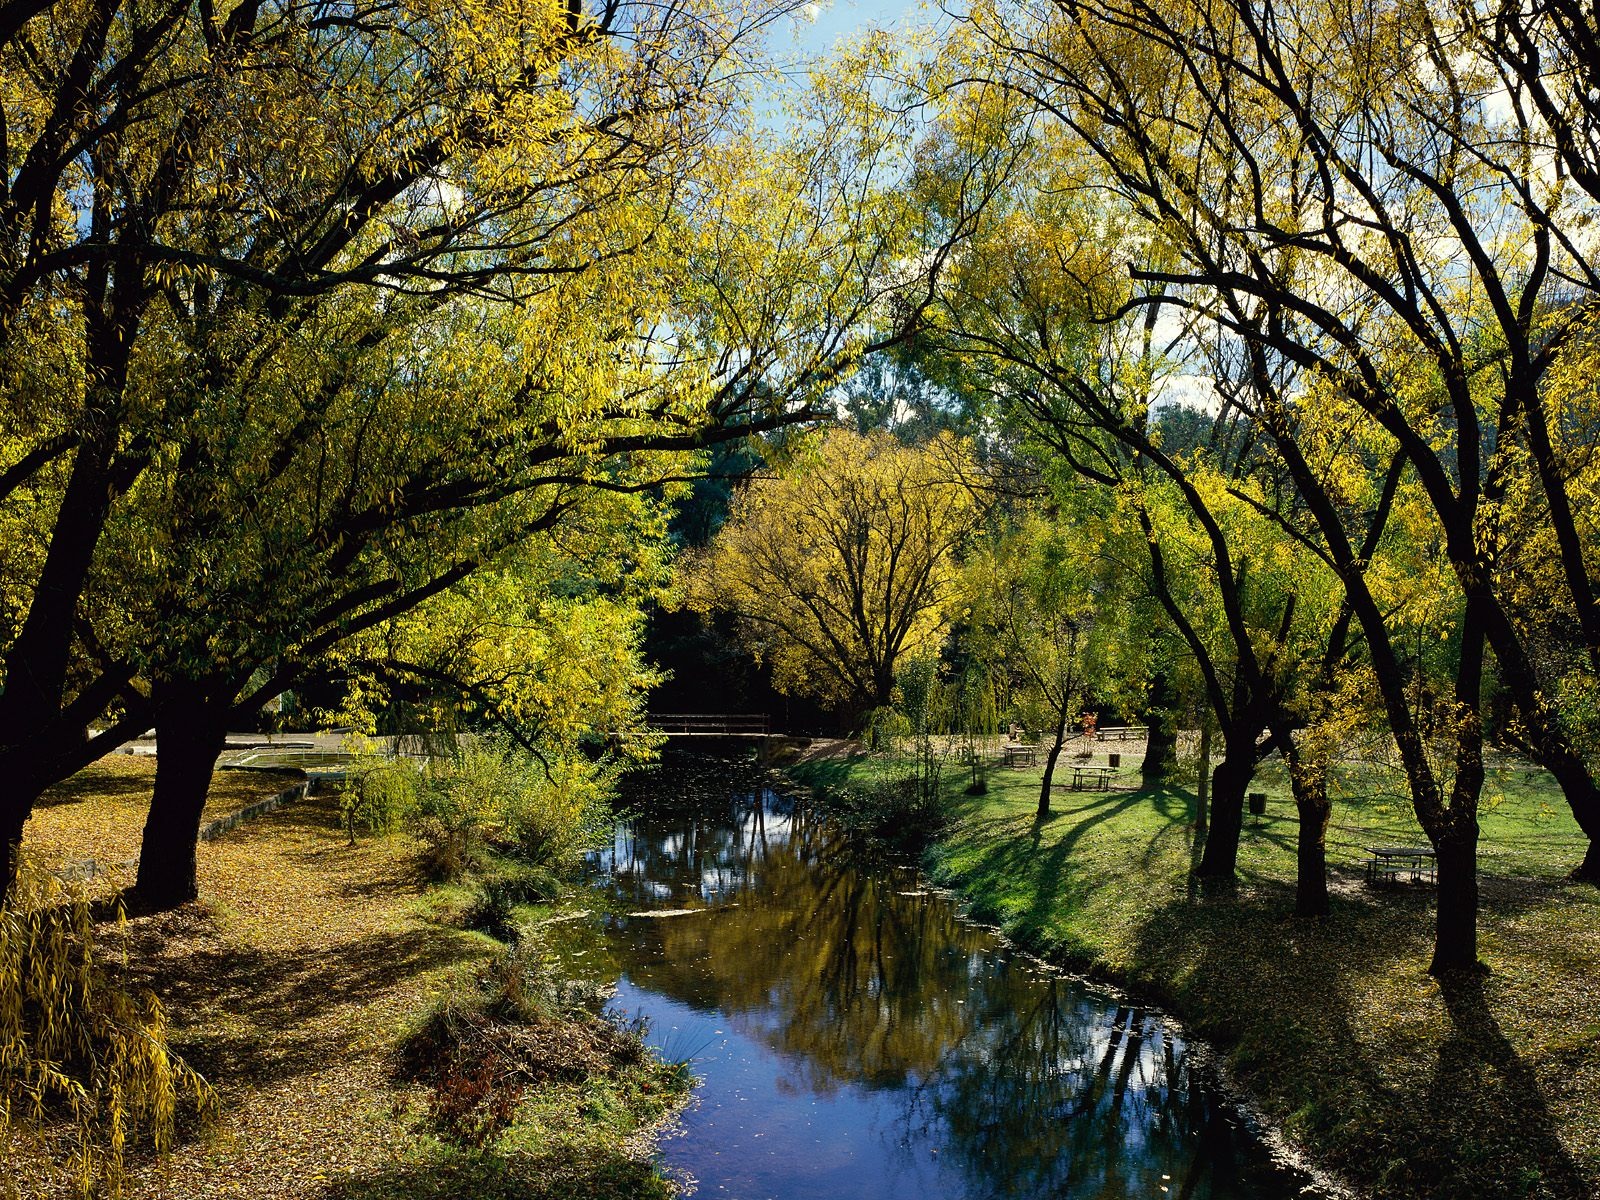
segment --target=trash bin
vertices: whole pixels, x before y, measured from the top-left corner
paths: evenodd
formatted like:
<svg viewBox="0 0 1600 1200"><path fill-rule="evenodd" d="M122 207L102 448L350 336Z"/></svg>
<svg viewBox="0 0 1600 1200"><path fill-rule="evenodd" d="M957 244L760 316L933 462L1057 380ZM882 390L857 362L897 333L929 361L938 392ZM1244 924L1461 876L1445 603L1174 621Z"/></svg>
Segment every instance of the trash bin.
<svg viewBox="0 0 1600 1200"><path fill-rule="evenodd" d="M1263 792L1250 792L1248 796L1249 812L1255 816L1264 815L1266 808L1267 794Z"/></svg>
<svg viewBox="0 0 1600 1200"><path fill-rule="evenodd" d="M1108 763L1111 768L1115 768L1119 767L1121 758L1120 753L1112 752L1108 754Z"/></svg>

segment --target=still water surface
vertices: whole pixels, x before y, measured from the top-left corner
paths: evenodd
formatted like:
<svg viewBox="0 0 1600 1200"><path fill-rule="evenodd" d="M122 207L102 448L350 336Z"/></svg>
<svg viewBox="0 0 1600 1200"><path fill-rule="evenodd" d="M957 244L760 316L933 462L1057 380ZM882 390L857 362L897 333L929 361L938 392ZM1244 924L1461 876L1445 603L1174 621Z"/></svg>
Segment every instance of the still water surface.
<svg viewBox="0 0 1600 1200"><path fill-rule="evenodd" d="M642 777L637 816L617 826L612 845L592 860L600 934L569 926L558 949L568 966L617 986L616 1008L648 1018L650 1041L668 1057L689 1059L700 1084L680 1131L662 1147L668 1168L697 1180L696 1196L760 1200L968 1200L1007 1198L1269 1200L1298 1195L1305 1181L1276 1168L1200 1076L1183 1041L1155 1014L1048 970L958 916L949 898L921 887L917 873L866 854L803 806L770 791L746 768L701 759Z"/></svg>

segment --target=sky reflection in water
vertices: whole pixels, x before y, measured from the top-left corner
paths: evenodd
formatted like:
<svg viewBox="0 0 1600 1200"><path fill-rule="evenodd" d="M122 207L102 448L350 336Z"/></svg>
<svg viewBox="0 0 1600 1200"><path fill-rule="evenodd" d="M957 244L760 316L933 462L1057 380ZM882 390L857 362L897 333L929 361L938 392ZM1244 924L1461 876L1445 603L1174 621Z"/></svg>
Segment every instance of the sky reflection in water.
<svg viewBox="0 0 1600 1200"><path fill-rule="evenodd" d="M1225 1106L1193 1080L1184 1044L1157 1017L1039 968L984 931L959 921L949 899L922 889L913 871L865 858L816 817L746 780L729 764L679 766L645 777L640 816L618 827L613 844L592 863L607 912L601 944L570 955L596 976L617 983L617 1008L649 1018L652 1042L671 1057L690 1058L702 1084L678 1134L663 1145L668 1165L699 1180L697 1195L756 1200L927 1200L1030 1197L1256 1200L1297 1195L1303 1182L1271 1166L1260 1147L1238 1133Z"/></svg>

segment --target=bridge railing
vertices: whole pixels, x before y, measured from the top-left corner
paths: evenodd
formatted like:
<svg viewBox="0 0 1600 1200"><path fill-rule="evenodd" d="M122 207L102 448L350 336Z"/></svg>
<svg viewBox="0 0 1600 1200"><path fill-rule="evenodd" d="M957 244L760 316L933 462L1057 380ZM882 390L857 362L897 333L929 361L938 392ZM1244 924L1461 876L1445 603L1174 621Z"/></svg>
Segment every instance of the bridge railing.
<svg viewBox="0 0 1600 1200"><path fill-rule="evenodd" d="M648 715L647 722L652 729L665 734L676 734L764 736L770 734L770 716L766 714L657 713Z"/></svg>

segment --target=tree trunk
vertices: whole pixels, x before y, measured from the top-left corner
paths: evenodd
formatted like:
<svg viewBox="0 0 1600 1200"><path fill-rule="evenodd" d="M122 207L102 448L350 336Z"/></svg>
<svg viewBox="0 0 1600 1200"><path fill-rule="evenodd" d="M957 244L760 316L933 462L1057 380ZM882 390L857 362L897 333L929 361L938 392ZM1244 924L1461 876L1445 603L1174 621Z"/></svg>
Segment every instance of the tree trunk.
<svg viewBox="0 0 1600 1200"><path fill-rule="evenodd" d="M12 802L8 793L7 802L0 812L0 852L3 856L4 877L0 882L0 903L4 902L17 876L22 830L31 810L32 803L31 798L26 806Z"/></svg>
<svg viewBox="0 0 1600 1200"><path fill-rule="evenodd" d="M1196 874L1204 880L1231 881L1235 876L1246 790L1254 771L1252 747L1246 747L1242 753L1236 743L1239 739L1231 737L1224 758L1213 773L1210 802L1211 818L1203 855Z"/></svg>
<svg viewBox="0 0 1600 1200"><path fill-rule="evenodd" d="M1209 726L1203 719L1199 737L1195 829L1197 837L1203 837L1209 827L1209 800L1211 781L1211 743L1212 733Z"/></svg>
<svg viewBox="0 0 1600 1200"><path fill-rule="evenodd" d="M1053 773L1066 738L1066 733L1069 705L1064 703L1060 710L1052 744L1048 753L1043 773L1036 815L1040 820L1050 816L1050 794L1053 781Z"/></svg>
<svg viewBox="0 0 1600 1200"><path fill-rule="evenodd" d="M1476 869L1476 828L1453 832L1436 843L1437 865L1437 903L1435 948L1429 972L1434 975L1481 971L1477 948L1478 883Z"/></svg>
<svg viewBox="0 0 1600 1200"><path fill-rule="evenodd" d="M1327 795L1325 779L1314 782L1295 782L1294 788L1298 819L1296 898L1296 917L1323 917L1329 914L1329 897L1327 885L1326 832L1331 813L1331 805Z"/></svg>
<svg viewBox="0 0 1600 1200"><path fill-rule="evenodd" d="M39 796L48 788L68 778L147 726L149 714L141 707L85 742L76 724L57 720L26 742L0 751L0 854L5 875L0 876L0 902L8 896L17 871L17 848L27 821Z"/></svg>
<svg viewBox="0 0 1600 1200"><path fill-rule="evenodd" d="M1456 700L1460 710L1456 720L1456 772L1444 825L1428 832L1436 853L1437 877L1436 938L1430 974L1439 975L1482 970L1477 953L1478 880L1476 870L1476 849L1479 835L1478 808L1485 771L1482 756L1481 696L1485 637L1482 617L1486 608L1480 598L1469 593L1461 622L1461 657L1457 667Z"/></svg>
<svg viewBox="0 0 1600 1200"><path fill-rule="evenodd" d="M1332 810L1327 790L1328 763L1325 757L1306 758L1287 712L1279 706L1271 722L1274 739L1287 769L1296 806L1298 819L1297 838L1296 917L1323 917L1329 914L1326 856L1326 831Z"/></svg>
<svg viewBox="0 0 1600 1200"><path fill-rule="evenodd" d="M1165 673L1157 672L1151 681L1150 702L1142 714L1148 732L1146 750L1140 769L1142 779L1148 783L1164 778L1175 758L1177 731L1168 712L1175 698L1171 684Z"/></svg>
<svg viewBox="0 0 1600 1200"><path fill-rule="evenodd" d="M1600 791L1583 760L1563 742L1560 746L1548 745L1536 749L1537 757L1555 779L1588 842L1584 858L1571 872L1569 878L1600 886Z"/></svg>
<svg viewBox="0 0 1600 1200"><path fill-rule="evenodd" d="M157 768L150 810L144 828L135 890L141 908L160 910L175 907L197 898L196 851L199 828L214 768L225 741L227 706L208 703L202 689L189 683L157 685L153 698L156 709Z"/></svg>
<svg viewBox="0 0 1600 1200"><path fill-rule="evenodd" d="M1588 845L1584 859L1571 873L1570 878L1574 880L1588 882L1600 887L1600 844L1592 839Z"/></svg>

